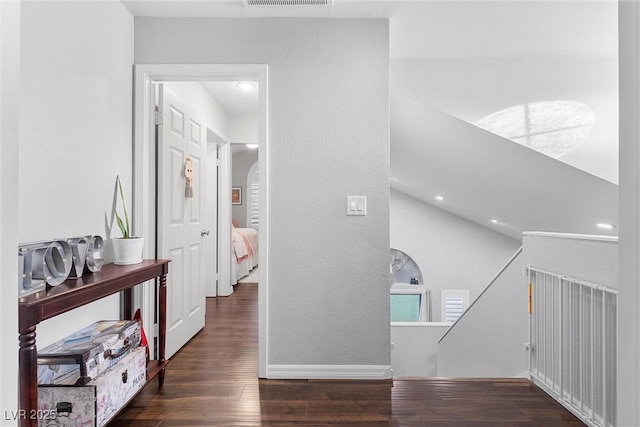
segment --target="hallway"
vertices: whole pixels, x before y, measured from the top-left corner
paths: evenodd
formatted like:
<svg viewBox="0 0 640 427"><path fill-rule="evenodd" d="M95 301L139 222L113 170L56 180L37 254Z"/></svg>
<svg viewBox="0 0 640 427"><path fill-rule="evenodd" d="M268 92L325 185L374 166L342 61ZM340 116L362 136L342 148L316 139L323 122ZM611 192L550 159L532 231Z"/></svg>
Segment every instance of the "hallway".
<svg viewBox="0 0 640 427"><path fill-rule="evenodd" d="M159 390L156 381L151 382L110 425L143 427L160 426L331 426L392 427L445 426L583 426L581 422L535 386L522 379L489 380L405 379L377 381L257 380L257 328L258 316L257 285L244 283L236 286L234 294L229 297L207 299L206 327L174 356L169 364L163 389Z"/></svg>

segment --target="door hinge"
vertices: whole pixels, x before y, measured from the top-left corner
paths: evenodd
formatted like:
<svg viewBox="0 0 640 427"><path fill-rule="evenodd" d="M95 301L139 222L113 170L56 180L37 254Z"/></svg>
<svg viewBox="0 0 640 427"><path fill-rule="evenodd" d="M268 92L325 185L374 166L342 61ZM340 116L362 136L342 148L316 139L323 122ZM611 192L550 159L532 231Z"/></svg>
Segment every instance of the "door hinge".
<svg viewBox="0 0 640 427"><path fill-rule="evenodd" d="M162 125L163 123L163 121L162 112L158 111L155 111L154 117L154 121L155 125Z"/></svg>

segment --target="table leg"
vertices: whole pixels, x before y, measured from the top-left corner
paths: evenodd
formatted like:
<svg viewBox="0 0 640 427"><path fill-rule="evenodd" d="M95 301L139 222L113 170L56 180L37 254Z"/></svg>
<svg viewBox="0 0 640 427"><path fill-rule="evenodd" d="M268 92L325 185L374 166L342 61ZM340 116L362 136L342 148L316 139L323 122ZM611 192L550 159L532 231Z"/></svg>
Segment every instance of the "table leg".
<svg viewBox="0 0 640 427"><path fill-rule="evenodd" d="M19 329L19 400L18 421L20 427L36 427L38 422L37 417L31 415L38 413L38 396L37 373L36 325Z"/></svg>
<svg viewBox="0 0 640 427"><path fill-rule="evenodd" d="M129 320L133 319L133 295L132 288L128 288L123 291L123 308L122 319Z"/></svg>
<svg viewBox="0 0 640 427"><path fill-rule="evenodd" d="M162 365L161 371L159 372L158 377L160 387L164 386L165 368L166 359L165 361L166 319L166 305L167 295L166 274L160 275L159 286L159 320L158 343L158 363Z"/></svg>

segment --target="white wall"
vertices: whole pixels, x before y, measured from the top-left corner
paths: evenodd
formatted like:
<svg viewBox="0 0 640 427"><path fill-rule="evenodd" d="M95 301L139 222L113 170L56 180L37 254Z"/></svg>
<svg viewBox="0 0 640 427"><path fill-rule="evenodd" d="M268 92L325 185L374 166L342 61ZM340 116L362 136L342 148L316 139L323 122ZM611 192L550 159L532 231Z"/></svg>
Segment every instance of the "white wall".
<svg viewBox="0 0 640 427"><path fill-rule="evenodd" d="M232 205L232 218L242 227L246 227L247 219L247 202L249 195L247 183L247 175L250 168L258 159L258 150L248 150L233 154L232 165L232 186L242 186L243 205ZM230 117L229 130L231 143L248 144L257 144L259 140L258 133L258 115L238 115Z"/></svg>
<svg viewBox="0 0 640 427"><path fill-rule="evenodd" d="M614 236L589 236L569 234L528 232L523 234L524 264L540 269L604 285L617 290L619 285L618 274L618 238Z"/></svg>
<svg viewBox="0 0 640 427"><path fill-rule="evenodd" d="M470 289L470 302L475 299L499 270L520 246L519 242L406 195L392 189L390 199L391 247L406 252L416 261L422 272L425 285L433 291L432 307L433 311L432 320L440 321L440 290L445 289Z"/></svg>
<svg viewBox="0 0 640 427"><path fill-rule="evenodd" d="M133 16L118 2L66 3L65 2L22 2L21 49L21 78L18 222L18 240L22 242L85 234L97 234L107 237L116 175L120 175L126 192L130 198L132 181L132 98ZM119 299L116 295L42 323L38 329L38 344L40 348L97 320L119 317Z"/></svg>
<svg viewBox="0 0 640 427"><path fill-rule="evenodd" d="M247 209L250 196L250 190L247 184L247 177L250 169L258 160L258 150L248 150L232 154L232 186L235 187L241 186L242 190L242 205L232 205L232 219L236 221L239 227L247 227Z"/></svg>
<svg viewBox="0 0 640 427"><path fill-rule="evenodd" d="M618 357L617 362L618 376L617 391L618 405L617 420L620 425L640 425L640 335L640 258L640 82L637 78L640 74L640 4L636 2L628 2L620 1L619 6L620 84L620 164L619 231L620 237L618 319Z"/></svg>
<svg viewBox="0 0 640 427"><path fill-rule="evenodd" d="M434 377L438 376L438 340L450 326L448 323L445 324L431 322L427 323L405 324L391 324L391 340L392 344L391 359L394 378L403 377Z"/></svg>
<svg viewBox="0 0 640 427"><path fill-rule="evenodd" d="M269 319L268 365L313 367L330 364L347 373L352 366L390 366L388 280L389 216L389 137L388 20L240 19L187 19L135 18L135 60L139 63L242 63L269 64L269 148L270 212ZM364 217L346 217L346 195L367 195L368 215Z"/></svg>
<svg viewBox="0 0 640 427"><path fill-rule="evenodd" d="M528 340L528 290L526 280L522 275L523 254L516 256L495 281L474 303L465 313L446 333L438 343L438 364L437 375L447 377L522 377L528 374L528 354L523 347Z"/></svg>
<svg viewBox="0 0 640 427"><path fill-rule="evenodd" d="M259 140L258 131L258 115L237 115L230 117L229 128L229 136L232 143L256 144Z"/></svg>
<svg viewBox="0 0 640 427"><path fill-rule="evenodd" d="M18 342L17 337L18 326L17 301L18 296L17 281L17 248L18 242L17 233L18 213L16 208L18 199L17 181L18 177L19 110L17 106L20 100L20 19L21 7L20 2L0 2L0 279L3 284L3 296L0 300L0 331L2 338L0 342L0 382L0 399L3 411L15 411L17 407ZM12 426L17 424L16 420L4 418L1 422L3 426Z"/></svg>

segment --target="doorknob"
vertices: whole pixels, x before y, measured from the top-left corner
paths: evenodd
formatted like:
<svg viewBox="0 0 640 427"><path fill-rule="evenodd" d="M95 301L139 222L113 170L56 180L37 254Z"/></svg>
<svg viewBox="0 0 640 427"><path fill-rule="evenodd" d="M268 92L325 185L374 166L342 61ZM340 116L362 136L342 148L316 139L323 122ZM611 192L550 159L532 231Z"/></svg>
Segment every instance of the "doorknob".
<svg viewBox="0 0 640 427"><path fill-rule="evenodd" d="M208 236L209 234L209 230L202 230L200 234L201 234L201 238L202 237L206 235Z"/></svg>

